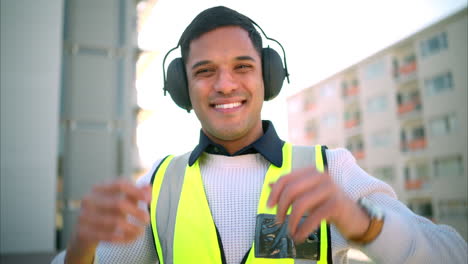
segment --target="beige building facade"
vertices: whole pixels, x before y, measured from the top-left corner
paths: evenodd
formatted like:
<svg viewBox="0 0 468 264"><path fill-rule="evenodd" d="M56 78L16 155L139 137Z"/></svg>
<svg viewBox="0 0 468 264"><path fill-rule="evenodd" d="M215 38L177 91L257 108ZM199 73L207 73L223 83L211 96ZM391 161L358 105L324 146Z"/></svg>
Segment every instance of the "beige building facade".
<svg viewBox="0 0 468 264"><path fill-rule="evenodd" d="M359 165L370 174L387 182L394 188L400 199L414 211L438 223L448 224L456 228L468 240L467 121L467 91L468 55L467 51L468 11L464 9L312 86L288 98L289 140L300 145L323 144L331 148L345 147L352 152Z"/></svg>

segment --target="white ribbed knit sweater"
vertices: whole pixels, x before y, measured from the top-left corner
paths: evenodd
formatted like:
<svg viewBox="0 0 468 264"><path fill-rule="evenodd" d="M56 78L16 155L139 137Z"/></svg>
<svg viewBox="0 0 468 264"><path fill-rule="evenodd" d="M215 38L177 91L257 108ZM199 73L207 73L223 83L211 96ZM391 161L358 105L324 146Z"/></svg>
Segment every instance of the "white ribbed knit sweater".
<svg viewBox="0 0 468 264"><path fill-rule="evenodd" d="M350 198L356 200L360 197L366 196L382 207L385 213L385 222L382 232L376 240L364 247L359 248L377 263L466 263L467 255L467 243L451 227L434 224L425 218L415 215L404 205L397 200L394 192L390 186L369 175L358 167L353 156L345 149L326 151L330 174L336 183L343 188ZM204 153L200 158L200 167L208 202L216 225L220 233L228 264L239 263L252 244L254 237L255 222L257 205L265 175L270 163L259 154L250 154L232 157ZM157 257L149 224L144 233L134 243L122 244L100 243L96 253L95 263L157 263ZM352 247L332 226L331 231L333 263L347 263L346 253ZM137 185L149 184L154 168L161 162L157 161L150 172L138 180ZM63 263L64 251L52 263Z"/></svg>

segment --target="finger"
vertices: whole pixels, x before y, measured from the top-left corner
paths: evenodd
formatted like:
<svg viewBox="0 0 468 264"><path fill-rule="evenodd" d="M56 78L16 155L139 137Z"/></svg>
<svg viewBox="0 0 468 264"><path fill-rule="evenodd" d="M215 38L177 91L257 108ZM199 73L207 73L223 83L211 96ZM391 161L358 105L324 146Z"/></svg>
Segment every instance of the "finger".
<svg viewBox="0 0 468 264"><path fill-rule="evenodd" d="M143 232L145 228L146 227L142 226L135 225L129 222L123 222L120 226L119 224L119 229L115 232L114 232L110 241L116 243L128 243L133 241L139 237Z"/></svg>
<svg viewBox="0 0 468 264"><path fill-rule="evenodd" d="M86 225L89 229L94 230L101 232L106 232L110 234L114 233L117 230L121 229L121 226L126 222L132 223L131 219L128 217L120 215L115 215L109 214L103 215L96 212L83 212L80 216L82 225ZM135 221L133 221L134 224L139 224Z"/></svg>
<svg viewBox="0 0 468 264"><path fill-rule="evenodd" d="M320 204L325 203L332 196L333 190L329 183L323 183L313 190L304 194L296 199L293 203L293 207L289 219L288 228L291 234L295 234L299 223L302 217L307 212L314 212L315 208L320 206Z"/></svg>
<svg viewBox="0 0 468 264"><path fill-rule="evenodd" d="M143 203L146 205L148 205L150 203L152 195L152 186L148 185L140 187L138 187L142 193L143 191L145 198L145 200L142 200L136 199L133 197L126 196L127 199L136 204L140 204Z"/></svg>
<svg viewBox="0 0 468 264"><path fill-rule="evenodd" d="M109 184L96 185L93 189L93 192L104 194L108 194L123 195L127 196L129 199L137 201L144 201L149 202L151 199L151 194L149 186L147 186L140 188L136 186L131 182L125 179L121 179L116 181Z"/></svg>
<svg viewBox="0 0 468 264"><path fill-rule="evenodd" d="M112 231L104 230L97 230L93 228L88 228L87 232L88 232L89 236L98 241L115 242L132 242L143 232L145 227L132 224L131 223L122 221L122 222L116 225L116 229Z"/></svg>
<svg viewBox="0 0 468 264"><path fill-rule="evenodd" d="M111 210L114 214L134 217L134 218L142 223L146 224L149 223L150 218L148 210L145 208L141 208L134 202L124 198L120 198L122 199L118 199L113 203L111 205Z"/></svg>
<svg viewBox="0 0 468 264"><path fill-rule="evenodd" d="M95 195L88 209L89 211L96 212L100 215L108 215L124 217L132 216L139 221L143 223L148 223L150 219L148 209L140 207L136 201L130 201L127 197L119 196L99 195Z"/></svg>
<svg viewBox="0 0 468 264"><path fill-rule="evenodd" d="M285 175L280 178L277 182L270 185L271 187L271 191L267 202L267 206L272 207L278 202L280 194L285 186L295 179L302 176L307 171L304 169L300 170L297 170L291 173Z"/></svg>
<svg viewBox="0 0 468 264"><path fill-rule="evenodd" d="M282 223L289 207L296 199L298 197L302 195L308 191L313 191L316 186L319 185L323 177L320 177L320 175L311 175L308 173L302 177L290 182L289 184L284 187L277 204L277 220Z"/></svg>
<svg viewBox="0 0 468 264"><path fill-rule="evenodd" d="M292 235L293 239L296 243L300 243L304 242L307 237L315 230L318 228L322 220L326 220L329 216L333 210L334 204L334 200L329 200L322 205L311 213L301 224L297 229L296 233Z"/></svg>

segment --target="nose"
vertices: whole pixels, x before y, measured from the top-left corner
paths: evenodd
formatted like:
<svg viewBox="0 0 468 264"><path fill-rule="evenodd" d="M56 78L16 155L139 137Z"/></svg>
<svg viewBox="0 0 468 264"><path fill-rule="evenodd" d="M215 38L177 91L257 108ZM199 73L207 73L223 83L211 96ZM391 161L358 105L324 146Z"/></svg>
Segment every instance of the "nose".
<svg viewBox="0 0 468 264"><path fill-rule="evenodd" d="M232 92L236 89L237 89L237 82L234 76L233 77L233 73L228 70L224 69L219 69L219 71L217 75L217 78L214 84L214 90L217 92L224 94L228 94Z"/></svg>

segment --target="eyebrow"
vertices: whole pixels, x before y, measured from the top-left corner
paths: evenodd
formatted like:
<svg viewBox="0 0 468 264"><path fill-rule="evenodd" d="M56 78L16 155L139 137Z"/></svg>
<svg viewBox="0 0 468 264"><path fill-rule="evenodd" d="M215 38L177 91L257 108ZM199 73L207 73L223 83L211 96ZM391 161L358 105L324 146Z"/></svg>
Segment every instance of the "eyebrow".
<svg viewBox="0 0 468 264"><path fill-rule="evenodd" d="M200 66L211 63L211 61L209 60L203 60L196 63L191 67L192 69L192 70ZM240 61L244 60L248 60L256 62L255 61L255 59L253 57L249 56L239 56L234 59L236 60L240 60Z"/></svg>

